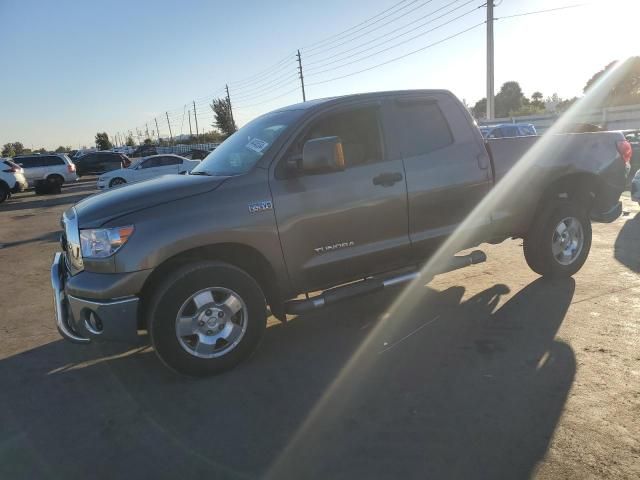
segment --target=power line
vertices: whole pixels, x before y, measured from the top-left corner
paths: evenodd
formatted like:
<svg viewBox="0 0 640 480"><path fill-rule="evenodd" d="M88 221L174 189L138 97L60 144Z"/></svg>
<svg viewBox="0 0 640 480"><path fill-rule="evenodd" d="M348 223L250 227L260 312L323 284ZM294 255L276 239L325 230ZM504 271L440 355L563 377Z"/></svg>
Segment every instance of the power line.
<svg viewBox="0 0 640 480"><path fill-rule="evenodd" d="M586 6L586 4L575 4L566 6L543 10L528 12L517 14L507 16L497 17L494 19L497 20L506 19L518 17L531 15L551 12L556 11L576 8Z"/></svg>
<svg viewBox="0 0 640 480"><path fill-rule="evenodd" d="M249 105L238 105L235 107L240 108L250 108L268 103L272 101L283 97L294 92L298 91L299 87L297 85L295 88L275 97L268 99L264 101Z"/></svg>
<svg viewBox="0 0 640 480"><path fill-rule="evenodd" d="M394 40L417 30L442 18L467 5L478 0L468 0L468 1L441 15L419 25L384 41L370 46L362 50L345 57L335 59L317 66L309 68L309 71L317 70L318 68L322 68L357 56L361 54L383 45L386 43ZM339 57L354 50L366 45L366 43L335 55ZM403 26L377 38L376 40L390 34L407 27L412 23ZM442 9L438 9L423 17L417 20L421 20ZM446 5L448 6L460 0L456 0Z"/></svg>
<svg viewBox="0 0 640 480"><path fill-rule="evenodd" d="M270 80L266 83L256 85L250 88L242 87L239 88L232 84L230 84L232 87L234 92L240 92L240 95L244 95L249 94L257 89L259 90L265 87L277 84L289 79L294 74L293 63L291 66L291 71L285 73L285 74L278 77Z"/></svg>
<svg viewBox="0 0 640 480"><path fill-rule="evenodd" d="M421 4L397 17L390 20L370 30L350 39L332 46L326 49L326 51L334 49L349 43L359 38L361 38L394 22L395 22L419 9L432 2L434 0L427 0ZM321 54L325 52L317 52L306 55L308 57L313 57ZM455 0L450 3L451 4L455 3L460 0Z"/></svg>
<svg viewBox="0 0 640 480"><path fill-rule="evenodd" d="M278 62L270 67L252 76L243 79L230 82L228 83L240 86L245 86L261 79L281 70L286 66L285 63L291 61L294 57L294 53L289 54Z"/></svg>
<svg viewBox="0 0 640 480"><path fill-rule="evenodd" d="M345 34L349 35L348 32L368 23L386 13L394 9L408 0L401 0L401 1L393 5L387 9L343 31L311 44L302 48L305 50L312 51L320 48L320 44L329 44L340 40ZM415 3L418 0L412 0L410 3L401 7L395 12L393 12L373 22L372 25L382 20ZM356 33L362 29L361 28L352 33Z"/></svg>
<svg viewBox="0 0 640 480"><path fill-rule="evenodd" d="M308 85L317 85L327 83L356 75L391 63L428 49L468 32L485 24L485 20L481 22L450 36L446 37L443 39L402 55L389 60L364 69L359 70L351 73L312 83Z"/></svg>
<svg viewBox="0 0 640 480"><path fill-rule="evenodd" d="M240 95L234 95L234 99L243 101L246 100L250 100L254 98L258 97L262 95L266 92L277 90L289 85L293 82L298 82L298 75L292 75L287 81L279 85L274 85L264 88L255 91L250 94Z"/></svg>
<svg viewBox="0 0 640 480"><path fill-rule="evenodd" d="M346 63L310 74L309 76L315 76L348 66L354 63L357 63L400 46L443 27L452 23L457 20L473 13L477 11L479 7L475 8L449 20L435 27L400 42L357 59Z"/></svg>

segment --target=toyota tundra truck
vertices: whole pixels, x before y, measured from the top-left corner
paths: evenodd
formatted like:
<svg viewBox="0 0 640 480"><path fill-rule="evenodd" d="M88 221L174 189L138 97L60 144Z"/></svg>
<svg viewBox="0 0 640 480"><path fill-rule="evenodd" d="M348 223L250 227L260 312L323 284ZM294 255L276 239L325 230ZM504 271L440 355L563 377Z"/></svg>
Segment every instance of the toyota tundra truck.
<svg viewBox="0 0 640 480"><path fill-rule="evenodd" d="M269 112L248 123L219 146L188 175L170 175L88 197L62 214L62 252L55 254L51 272L57 327L63 337L78 344L101 340L136 341L141 330L146 330L160 361L179 373L195 376L208 375L229 369L248 357L260 343L270 313L279 320L415 279L421 268L454 232L464 240L454 254L484 242L498 243L508 238L522 238L525 259L534 272L547 277L573 276L586 261L591 245L591 220L611 222L621 214L620 196L628 173L631 148L619 131L484 140L468 111L454 95L442 89L361 94L310 101ZM484 261L485 255L479 250L467 255L455 255L441 272ZM474 209L495 188L505 192L485 208ZM525 170L518 177L506 175L517 167ZM543 137L546 148L531 154Z"/></svg>

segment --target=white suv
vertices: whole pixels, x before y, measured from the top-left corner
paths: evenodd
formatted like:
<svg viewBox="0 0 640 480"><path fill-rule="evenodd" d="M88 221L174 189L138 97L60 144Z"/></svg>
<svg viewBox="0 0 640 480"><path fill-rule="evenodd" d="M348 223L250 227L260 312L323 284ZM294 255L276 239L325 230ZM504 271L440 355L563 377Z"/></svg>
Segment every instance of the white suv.
<svg viewBox="0 0 640 480"><path fill-rule="evenodd" d="M37 155L28 155L15 157L13 161L22 167L29 186L35 187L37 193L42 193L49 192L59 193L63 184L68 183L76 182L78 178L75 165L66 154L39 154Z"/></svg>
<svg viewBox="0 0 640 480"><path fill-rule="evenodd" d="M27 187L27 182L24 176L22 168L9 159L0 158L0 203L4 202L12 193L16 193L25 190Z"/></svg>

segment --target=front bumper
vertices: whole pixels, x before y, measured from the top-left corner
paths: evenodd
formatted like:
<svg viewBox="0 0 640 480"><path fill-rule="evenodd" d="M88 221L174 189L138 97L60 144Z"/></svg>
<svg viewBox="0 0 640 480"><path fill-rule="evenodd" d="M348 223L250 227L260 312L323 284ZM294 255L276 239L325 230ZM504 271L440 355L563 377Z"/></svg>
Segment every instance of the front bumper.
<svg viewBox="0 0 640 480"><path fill-rule="evenodd" d="M17 180L14 186L11 190L11 193L17 193L25 191L28 187L28 183L26 181L18 180Z"/></svg>
<svg viewBox="0 0 640 480"><path fill-rule="evenodd" d="M93 339L119 341L134 343L137 341L137 317L139 301L139 297L129 297L106 301L98 301L79 298L68 294L65 289L67 274L63 253L56 252L51 268L51 282L53 290L56 321L58 330L65 339L77 343L88 343Z"/></svg>

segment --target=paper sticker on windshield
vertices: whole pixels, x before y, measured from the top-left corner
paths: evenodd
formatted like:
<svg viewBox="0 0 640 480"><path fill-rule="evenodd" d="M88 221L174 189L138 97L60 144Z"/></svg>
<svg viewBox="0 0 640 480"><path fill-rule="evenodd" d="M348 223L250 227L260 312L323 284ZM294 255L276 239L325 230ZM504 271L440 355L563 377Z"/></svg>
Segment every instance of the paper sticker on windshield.
<svg viewBox="0 0 640 480"><path fill-rule="evenodd" d="M266 142L257 138L253 138L250 142L246 144L246 148L247 148L258 153L262 153L266 148L269 144Z"/></svg>

